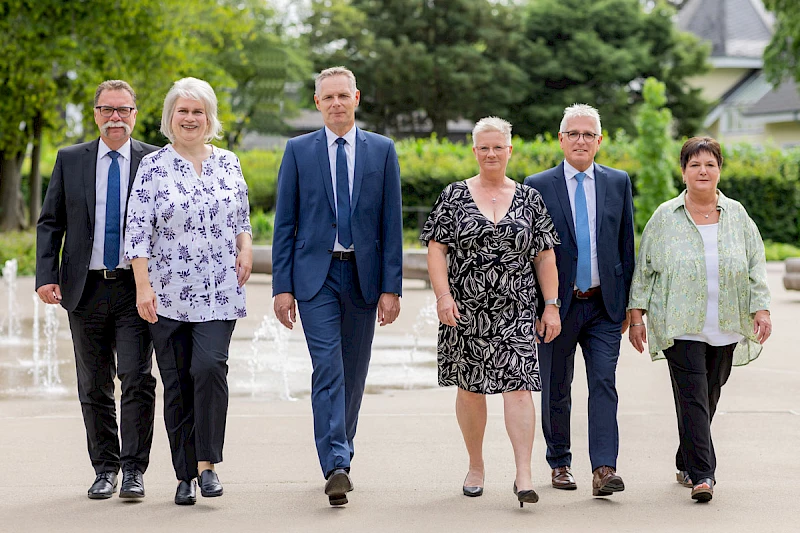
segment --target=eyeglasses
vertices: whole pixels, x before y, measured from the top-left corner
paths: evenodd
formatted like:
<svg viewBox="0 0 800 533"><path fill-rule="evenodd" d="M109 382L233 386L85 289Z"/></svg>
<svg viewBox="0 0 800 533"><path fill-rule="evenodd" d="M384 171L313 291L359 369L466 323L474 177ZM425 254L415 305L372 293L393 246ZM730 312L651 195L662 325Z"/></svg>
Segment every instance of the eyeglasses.
<svg viewBox="0 0 800 533"><path fill-rule="evenodd" d="M563 136L564 134L570 141L574 142L578 140L582 136L586 142L593 142L599 135L594 133L588 132L568 131L570 132L561 132Z"/></svg>
<svg viewBox="0 0 800 533"><path fill-rule="evenodd" d="M129 117L131 113L135 108L126 106L119 107L107 106L95 106L95 109L99 111L100 115L104 117L111 117L116 110L120 118L125 118Z"/></svg>
<svg viewBox="0 0 800 533"><path fill-rule="evenodd" d="M508 146L499 145L491 147L487 146L479 146L475 149L482 155L488 155L491 149L496 153L504 151Z"/></svg>

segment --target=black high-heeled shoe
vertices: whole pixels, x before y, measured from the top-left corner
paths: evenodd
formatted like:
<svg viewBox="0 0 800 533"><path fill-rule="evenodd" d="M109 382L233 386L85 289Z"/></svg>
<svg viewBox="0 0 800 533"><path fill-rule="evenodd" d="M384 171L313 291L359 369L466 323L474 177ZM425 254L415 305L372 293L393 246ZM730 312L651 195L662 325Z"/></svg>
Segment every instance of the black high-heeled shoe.
<svg viewBox="0 0 800 533"><path fill-rule="evenodd" d="M537 493L532 489L528 490L524 490L518 491L517 489L516 482L514 482L513 487L513 492L517 497L520 504L520 508L523 508L524 503L536 503L539 501L539 497Z"/></svg>
<svg viewBox="0 0 800 533"><path fill-rule="evenodd" d="M464 496L475 497L480 497L483 493L483 487L475 486L468 486L464 484L462 488ZM465 482L466 484L466 476L465 478ZM470 474L467 474L467 478L468 476Z"/></svg>

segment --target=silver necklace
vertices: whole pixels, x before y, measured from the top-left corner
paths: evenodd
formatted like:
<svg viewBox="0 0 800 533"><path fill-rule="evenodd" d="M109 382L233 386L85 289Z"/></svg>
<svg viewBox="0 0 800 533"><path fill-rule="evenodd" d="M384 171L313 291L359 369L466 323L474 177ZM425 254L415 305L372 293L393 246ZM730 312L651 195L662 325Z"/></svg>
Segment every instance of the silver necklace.
<svg viewBox="0 0 800 533"><path fill-rule="evenodd" d="M501 191L502 193L503 185L501 185L500 189L495 193L493 194L490 189L486 186L484 185L482 181L478 181L483 189L487 191L492 198L491 199L493 204L496 204L497 196Z"/></svg>
<svg viewBox="0 0 800 533"><path fill-rule="evenodd" d="M707 219L709 218L710 214L716 210L717 210L717 204L715 203L714 207L707 213L705 214L697 210L696 207L693 209L695 213L702 216Z"/></svg>

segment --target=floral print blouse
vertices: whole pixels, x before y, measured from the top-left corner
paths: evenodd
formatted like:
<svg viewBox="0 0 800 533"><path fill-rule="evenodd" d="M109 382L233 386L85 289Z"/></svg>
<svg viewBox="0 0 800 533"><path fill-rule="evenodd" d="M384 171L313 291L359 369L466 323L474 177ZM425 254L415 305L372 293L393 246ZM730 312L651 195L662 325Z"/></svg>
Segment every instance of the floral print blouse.
<svg viewBox="0 0 800 533"><path fill-rule="evenodd" d="M170 144L144 157L139 166L128 203L125 249L125 260L147 257L150 281L157 296L157 315L185 322L202 322L216 320L230 320L246 316L245 289L238 286L235 264L237 255L236 236L244 232L251 233L247 186L244 180L238 158L231 152L214 146L211 156L203 162L201 175L197 175L193 165L178 154Z"/></svg>
<svg viewBox="0 0 800 533"><path fill-rule="evenodd" d="M705 321L708 286L702 237L685 206L685 190L679 196L660 205L647 224L643 233L631 288L628 309L642 309L646 312L648 346L653 360L664 358L662 351L672 346L677 336L700 333ZM736 346L733 365L744 365L758 357L762 349L753 332L753 317L756 311L769 309L770 297L767 281L764 246L758 229L741 204L718 191L718 205L720 212L718 231L719 275L719 330L738 333L746 338Z"/></svg>

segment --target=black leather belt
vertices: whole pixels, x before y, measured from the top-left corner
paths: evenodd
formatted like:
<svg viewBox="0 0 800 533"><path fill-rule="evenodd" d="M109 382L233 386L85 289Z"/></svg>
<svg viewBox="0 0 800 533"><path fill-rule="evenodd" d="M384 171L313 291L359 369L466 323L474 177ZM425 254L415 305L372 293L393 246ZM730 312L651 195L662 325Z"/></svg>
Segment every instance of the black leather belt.
<svg viewBox="0 0 800 533"><path fill-rule="evenodd" d="M355 251L332 251L332 258L342 261L350 261L355 259Z"/></svg>
<svg viewBox="0 0 800 533"><path fill-rule="evenodd" d="M90 274L100 277L105 280L111 280L128 279L133 277L133 273L132 269L121 269L109 270L104 269L100 270L89 270Z"/></svg>
<svg viewBox="0 0 800 533"><path fill-rule="evenodd" d="M575 298L584 300L589 299L593 297L601 295L601 290L600 286L596 286L591 288L584 292L582 292L579 290L575 289L573 295Z"/></svg>

